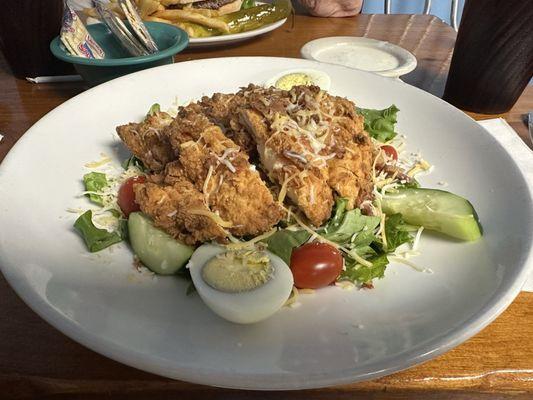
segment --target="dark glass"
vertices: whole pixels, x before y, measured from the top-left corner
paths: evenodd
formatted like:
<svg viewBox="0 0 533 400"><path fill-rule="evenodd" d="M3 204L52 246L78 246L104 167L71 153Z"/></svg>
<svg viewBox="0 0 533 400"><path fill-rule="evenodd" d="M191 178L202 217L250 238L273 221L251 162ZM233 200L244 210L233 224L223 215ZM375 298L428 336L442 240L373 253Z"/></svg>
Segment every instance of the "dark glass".
<svg viewBox="0 0 533 400"><path fill-rule="evenodd" d="M73 72L73 68L69 65L58 60L52 55L49 49L49 45L52 39L59 34L63 12L63 0L0 0L0 49L15 76L23 78L28 77L68 74Z"/></svg>
<svg viewBox="0 0 533 400"><path fill-rule="evenodd" d="M533 0L466 0L443 99L464 110L490 114L507 112L516 102L533 75Z"/></svg>

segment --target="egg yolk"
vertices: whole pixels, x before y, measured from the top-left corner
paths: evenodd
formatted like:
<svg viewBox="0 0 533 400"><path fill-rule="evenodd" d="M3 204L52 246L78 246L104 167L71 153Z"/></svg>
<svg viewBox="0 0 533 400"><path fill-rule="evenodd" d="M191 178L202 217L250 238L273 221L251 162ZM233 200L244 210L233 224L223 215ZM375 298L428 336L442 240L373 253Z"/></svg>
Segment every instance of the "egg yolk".
<svg viewBox="0 0 533 400"><path fill-rule="evenodd" d="M309 85L313 84L313 81L309 75L302 73L294 73L288 74L283 76L276 81L275 85L278 89L285 90L290 90L292 87L302 85Z"/></svg>
<svg viewBox="0 0 533 400"><path fill-rule="evenodd" d="M202 277L207 284L215 289L226 292L233 293L248 291L255 289L267 283L273 277L273 269L269 259L265 252L249 251L229 251L214 257L205 264L202 270Z"/></svg>

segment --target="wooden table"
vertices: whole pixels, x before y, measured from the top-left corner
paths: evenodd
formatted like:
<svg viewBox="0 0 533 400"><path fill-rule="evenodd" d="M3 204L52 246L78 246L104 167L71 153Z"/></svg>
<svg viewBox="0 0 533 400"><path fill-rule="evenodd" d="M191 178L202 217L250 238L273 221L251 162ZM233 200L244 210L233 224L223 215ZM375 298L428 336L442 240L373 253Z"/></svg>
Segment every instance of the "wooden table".
<svg viewBox="0 0 533 400"><path fill-rule="evenodd" d="M482 399L533 399L533 293L521 293L512 305L491 325L473 338L439 358L403 372L369 382L318 390L295 392L256 392L225 390L174 381L139 371L112 361L89 350L69 339L43 321L24 304L0 275L0 398L62 398L91 399L114 398L189 398L276 399L280 398L303 399ZM178 56L177 61L211 57L257 55L299 57L299 49L306 42L318 37L342 35L366 36L399 44L414 53L418 59L418 68L404 78L407 82L437 95L442 93L456 33L436 17L400 15L393 16L361 15L354 18L338 19L320 19L297 15L292 26L290 21L277 31L241 45L225 49L188 51ZM5 137L0 143L0 160L29 127L50 110L83 90L82 84L53 84L33 85L10 76L4 62L0 59L0 131ZM521 115L533 109L533 87L529 86L511 112L503 115L531 147ZM476 119L491 118L495 116L473 115Z"/></svg>

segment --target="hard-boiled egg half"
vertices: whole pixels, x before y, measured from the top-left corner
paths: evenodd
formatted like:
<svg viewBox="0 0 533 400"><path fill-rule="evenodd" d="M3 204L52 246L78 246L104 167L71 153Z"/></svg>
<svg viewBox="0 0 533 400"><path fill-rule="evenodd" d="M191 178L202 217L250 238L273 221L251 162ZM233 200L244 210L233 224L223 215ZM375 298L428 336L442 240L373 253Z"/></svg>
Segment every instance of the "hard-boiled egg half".
<svg viewBox="0 0 533 400"><path fill-rule="evenodd" d="M258 322L269 317L282 307L290 295L293 287L293 277L291 271L285 262L275 255L265 250L258 249L238 250L229 250L225 247L211 244L203 244L193 254L188 265L195 288L206 305L214 312L223 318L232 322L245 324Z"/></svg>
<svg viewBox="0 0 533 400"><path fill-rule="evenodd" d="M268 80L265 84L266 87L274 86L279 89L286 90L290 90L293 86L304 85L315 85L326 91L331 87L331 80L329 75L321 71L312 69L294 69L292 70L288 70L278 74Z"/></svg>

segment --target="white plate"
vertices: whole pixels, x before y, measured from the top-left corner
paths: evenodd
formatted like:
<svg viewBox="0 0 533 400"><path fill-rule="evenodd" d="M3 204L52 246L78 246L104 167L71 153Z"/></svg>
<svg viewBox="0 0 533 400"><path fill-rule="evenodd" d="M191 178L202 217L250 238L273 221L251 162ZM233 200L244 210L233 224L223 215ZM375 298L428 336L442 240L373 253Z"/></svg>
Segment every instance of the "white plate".
<svg viewBox="0 0 533 400"><path fill-rule="evenodd" d="M266 25L254 30L235 34L223 35L201 38L189 38L189 48L207 47L233 44L244 41L263 34L273 31L283 25L287 19L285 18L274 23Z"/></svg>
<svg viewBox="0 0 533 400"><path fill-rule="evenodd" d="M396 78L410 72L416 68L417 62L416 57L411 53L403 48L385 41L376 40L364 37L338 36L334 37L327 37L314 40L307 43L301 48L301 53L302 57L307 59L335 64L376 73L383 76L392 77Z"/></svg>
<svg viewBox="0 0 533 400"><path fill-rule="evenodd" d="M115 360L157 374L193 382L226 387L258 389L301 389L360 381L386 375L434 357L466 340L487 325L511 303L525 280L525 263L531 256L533 222L532 192L509 154L472 119L441 100L414 87L379 76L302 59L260 58L222 58L180 63L138 72L95 87L73 98L46 115L23 136L0 166L0 263L4 275L24 301L52 325L80 343ZM422 255L413 261L432 270L433 274L417 272L403 265L391 265L374 290L344 291L335 287L324 288L313 295L302 295L300 308L284 309L262 323L245 327L226 322L210 312L197 295L185 296L186 283L174 277L144 278L132 269L132 254L124 245L90 255L72 227L75 217L65 209L89 204L75 195L82 190L83 163L99 158L101 151L113 155L117 162L127 155L114 133L114 126L142 118L149 106L156 101L168 108L178 94L181 102L217 91L231 92L251 82L259 83L284 70L297 68L319 69L331 75L333 93L351 98L362 107L385 107L395 103L400 109L398 131L408 135L410 150L421 149L426 158L436 165L435 172L422 182L428 187L437 187L437 181L449 181L449 190L467 197L475 206L485 229L484 239L475 243L459 243L433 235L424 235L421 242Z"/></svg>

